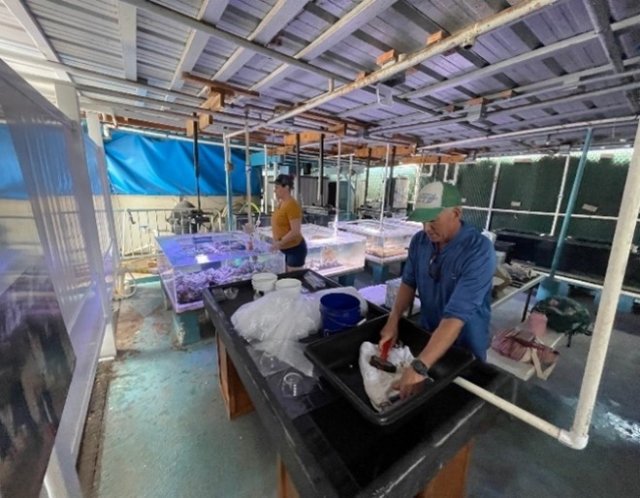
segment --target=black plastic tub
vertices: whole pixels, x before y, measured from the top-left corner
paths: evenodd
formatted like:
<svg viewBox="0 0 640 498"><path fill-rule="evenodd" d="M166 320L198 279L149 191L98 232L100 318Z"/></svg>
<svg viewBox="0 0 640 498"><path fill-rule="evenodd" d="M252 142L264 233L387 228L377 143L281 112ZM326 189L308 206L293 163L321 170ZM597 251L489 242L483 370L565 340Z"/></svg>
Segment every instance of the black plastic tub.
<svg viewBox="0 0 640 498"><path fill-rule="evenodd" d="M394 424L412 413L445 387L459 374L474 361L474 355L460 348L452 347L434 366L430 372L435 382L429 385L421 392L405 400L397 401L384 411L378 412L373 408L365 391L358 363L360 346L365 341L377 343L380 337L380 332L386 323L387 317L380 317L369 321L349 331L318 340L306 346L305 354L318 368L322 377L338 390L369 422L381 426ZM414 356L419 355L432 335L406 319L401 319L399 326L399 341L409 348Z"/></svg>

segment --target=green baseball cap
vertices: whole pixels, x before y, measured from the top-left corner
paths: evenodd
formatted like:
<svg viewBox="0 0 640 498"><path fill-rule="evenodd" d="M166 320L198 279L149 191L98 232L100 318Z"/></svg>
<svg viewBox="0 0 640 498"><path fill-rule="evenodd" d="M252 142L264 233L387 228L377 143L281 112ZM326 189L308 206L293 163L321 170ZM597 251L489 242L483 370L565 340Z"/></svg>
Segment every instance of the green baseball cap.
<svg viewBox="0 0 640 498"><path fill-rule="evenodd" d="M437 182L431 182L421 189L414 205L414 209L408 218L409 221L424 222L428 222L434 220L445 209L460 206L462 202L460 194L457 188L449 183Z"/></svg>

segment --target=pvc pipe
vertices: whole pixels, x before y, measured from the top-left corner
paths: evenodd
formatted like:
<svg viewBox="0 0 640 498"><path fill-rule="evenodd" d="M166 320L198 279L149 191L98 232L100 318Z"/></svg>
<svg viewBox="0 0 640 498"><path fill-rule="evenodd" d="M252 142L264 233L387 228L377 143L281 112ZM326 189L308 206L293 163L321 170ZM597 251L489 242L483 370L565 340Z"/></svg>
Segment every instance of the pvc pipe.
<svg viewBox="0 0 640 498"><path fill-rule="evenodd" d="M565 130L575 131L587 128L601 128L615 126L619 124L626 123L630 124L634 121L637 121L640 115L632 115L623 117L592 120L567 124L550 126L533 129L520 130L516 131L493 135L487 135L466 139L457 140L420 147L419 150L426 150L439 149L471 144L470 143L491 141L544 134L544 135Z"/></svg>
<svg viewBox="0 0 640 498"><path fill-rule="evenodd" d="M268 164L269 166L268 157L268 148L266 144L263 147L264 160L263 173L263 187L262 206L262 210L265 214L268 209L268 200L267 195L268 189L267 184L268 186Z"/></svg>
<svg viewBox="0 0 640 498"><path fill-rule="evenodd" d="M248 223L250 230L253 228L252 211L251 213L252 200L251 177L251 165L249 144L250 140L250 134L248 130L248 123L245 123L245 168L246 180L247 202L247 209Z"/></svg>
<svg viewBox="0 0 640 498"><path fill-rule="evenodd" d="M615 317L618 301L624 278L640 205L640 126L636 132L634 151L630 162L617 223L600 302L598 309L592 338L576 412L571 432L581 438L587 438L599 386Z"/></svg>
<svg viewBox="0 0 640 498"><path fill-rule="evenodd" d="M368 148L368 152L366 164L365 182L364 193L363 205L366 205L367 201L369 184L370 171L371 159L371 150L372 149Z"/></svg>
<svg viewBox="0 0 640 498"><path fill-rule="evenodd" d="M554 236L557 224L557 223L561 208L562 202L564 197L564 193L570 162L570 150L569 148L566 158L560 188L558 199L552 225L550 232L550 235Z"/></svg>
<svg viewBox="0 0 640 498"><path fill-rule="evenodd" d="M353 166L353 154L349 155L348 178L347 204L347 216L350 220L353 206L352 205L352 183L351 178L352 180Z"/></svg>
<svg viewBox="0 0 640 498"><path fill-rule="evenodd" d="M491 191L489 204L487 217L485 225L485 230L489 231L491 225L494 208L496 194L499 178L501 165L501 161L498 161L494 174ZM464 209L467 209L466 205Z"/></svg>
<svg viewBox="0 0 640 498"><path fill-rule="evenodd" d="M197 201L197 208L200 213L201 209L200 182L199 153L198 141L199 133L199 122L194 112L193 127L194 125L193 136L193 155L194 167Z"/></svg>
<svg viewBox="0 0 640 498"><path fill-rule="evenodd" d="M590 289L600 290L604 287L599 284L563 275L559 275L557 274L554 278L558 280L566 282L570 284ZM640 293L630 291L622 289L620 293L622 295L634 298L635 299L640 299ZM548 276L547 272L539 270L536 270L536 273L543 276Z"/></svg>
<svg viewBox="0 0 640 498"><path fill-rule="evenodd" d="M471 43L480 36L503 26L514 23L533 13L558 2L558 0L522 0L517 4L469 26L435 43L409 54L403 59L395 63L383 67L363 78L341 86L330 92L325 93L302 104L291 110L279 114L265 123L254 126L251 131L261 129L291 118L332 101L336 98L344 96L356 90L370 86L401 73L436 56L441 55ZM127 3L135 4L144 9L149 9L148 3L140 0L126 0ZM225 134L229 138L237 136L239 132ZM213 36L220 36L214 29L209 32ZM235 36L233 43L240 44L235 38L240 38ZM247 42L242 39L243 47Z"/></svg>
<svg viewBox="0 0 640 498"><path fill-rule="evenodd" d="M457 377L452 381L457 385L515 417L554 438L559 440L562 429L529 412L480 387L461 377Z"/></svg>
<svg viewBox="0 0 640 498"><path fill-rule="evenodd" d="M320 136L319 161L319 172L317 189L317 193L316 204L320 206L324 206L324 201L323 194L324 190L323 186L324 174L324 145L325 137L323 133Z"/></svg>
<svg viewBox="0 0 640 498"><path fill-rule="evenodd" d="M335 208L335 224L336 230L339 220L339 212L340 196L339 198L340 190L340 186L341 164L341 160L342 142L340 139L338 142L338 149L337 166L336 164L337 170L337 174L336 189L335 193L336 197Z"/></svg>
<svg viewBox="0 0 640 498"><path fill-rule="evenodd" d="M454 167L454 173L452 181L451 180L452 185L456 186L458 181L459 169L459 164L455 164Z"/></svg>
<svg viewBox="0 0 640 498"><path fill-rule="evenodd" d="M570 223L571 216L573 212L584 173L586 165L588 152L590 147L593 135L593 128L588 128L580 160L570 195L568 201L567 208L560 231L551 266L550 277L552 280L558 267Z"/></svg>
<svg viewBox="0 0 640 498"><path fill-rule="evenodd" d="M231 174L232 166L230 148L230 141L228 138L224 138L224 152L225 174L226 191L227 211L227 231L233 231L233 202L232 191Z"/></svg>
<svg viewBox="0 0 640 498"><path fill-rule="evenodd" d="M382 227L383 220L384 216L385 200L386 195L387 177L390 160L391 149L391 145L387 143L385 163L383 175L382 194L381 204L380 219L380 227Z"/></svg>
<svg viewBox="0 0 640 498"><path fill-rule="evenodd" d="M415 209L417 200L419 194L421 181L422 176L423 164L420 164L416 165L416 171L414 188L413 203L413 209Z"/></svg>
<svg viewBox="0 0 640 498"><path fill-rule="evenodd" d="M539 216L547 216L551 217L555 214L551 212L535 211L529 211L512 209L494 208L490 211L499 213L520 214L534 215ZM615 221L618 219L613 216L593 215L573 214L571 218L590 219L611 221ZM473 206L469 206L465 205L463 209L481 211L489 211L489 207ZM564 215L564 212L559 214ZM640 217L637 221L640 222Z"/></svg>
<svg viewBox="0 0 640 498"><path fill-rule="evenodd" d="M302 205L301 195L300 190L300 177L301 173L300 156L300 148L301 142L300 137L300 133L296 133L296 148L295 161L296 171L294 191L294 195L295 199L299 201L300 205Z"/></svg>

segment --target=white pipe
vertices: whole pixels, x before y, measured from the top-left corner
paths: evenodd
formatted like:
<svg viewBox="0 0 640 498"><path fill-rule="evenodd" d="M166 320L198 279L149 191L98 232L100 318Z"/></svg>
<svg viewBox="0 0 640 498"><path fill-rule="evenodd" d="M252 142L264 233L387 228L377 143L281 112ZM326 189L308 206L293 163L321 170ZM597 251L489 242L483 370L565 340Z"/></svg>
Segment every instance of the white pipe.
<svg viewBox="0 0 640 498"><path fill-rule="evenodd" d="M353 210L352 193L352 185L353 163L353 154L349 155L348 177L348 181L347 204L347 209L348 219L351 219L351 214Z"/></svg>
<svg viewBox="0 0 640 498"><path fill-rule="evenodd" d="M541 216L547 216L551 217L555 215L553 212L534 211L518 210L514 209L494 208L490 210L488 207L470 206L465 205L464 209L468 210L485 211L489 211L501 213L516 214L523 214ZM617 217L612 216L596 215L572 214L572 218L590 219L601 220L616 221ZM560 213L561 217L567 213ZM640 218L636 221L640 222Z"/></svg>
<svg viewBox="0 0 640 498"><path fill-rule="evenodd" d="M555 235L555 233L563 199L564 197L564 193L570 162L570 148L566 157L560 188L558 199L552 225L550 232L550 235Z"/></svg>
<svg viewBox="0 0 640 498"><path fill-rule="evenodd" d="M339 97L345 96L355 90L370 86L397 74L401 73L429 59L467 45L478 37L501 27L518 21L523 18L548 6L555 4L559 0L522 0L517 4L469 26L436 43L427 46L415 52L408 54L400 61L380 69L363 78L341 86L330 92L325 93L302 104L291 110L280 114L264 123L251 128L251 132L275 124L293 117L327 103ZM226 134L230 138L238 135L241 131ZM126 0L128 4L141 0ZM147 8L143 3L142 8Z"/></svg>
<svg viewBox="0 0 640 498"><path fill-rule="evenodd" d="M264 160L263 175L263 196L261 206L262 204L262 209L263 213L266 213L268 209L268 201L267 197L268 189L268 148L266 144L263 147Z"/></svg>
<svg viewBox="0 0 640 498"><path fill-rule="evenodd" d="M485 226L485 230L489 231L490 229L494 207L495 199L497 188L500 172L501 165L501 161L498 161L494 174L488 210ZM468 209L469 207L465 205L465 209Z"/></svg>
<svg viewBox="0 0 640 498"><path fill-rule="evenodd" d="M461 377L457 377L452 381L457 385L526 423L554 438L559 439L563 430L535 415L501 398L493 393L482 388Z"/></svg>
<svg viewBox="0 0 640 498"><path fill-rule="evenodd" d="M387 143L385 163L383 174L382 194L381 199L380 223L380 227L382 227L386 197L386 190L388 171L390 163L391 145Z"/></svg>
<svg viewBox="0 0 640 498"><path fill-rule="evenodd" d="M634 150L629 166L611 250L600 302L598 309L592 338L576 412L571 432L577 440L586 440L599 387L616 312L617 305L625 274L640 206L640 125L636 134Z"/></svg>
<svg viewBox="0 0 640 498"><path fill-rule="evenodd" d="M457 186L459 171L459 164L455 164L454 167L454 173L453 178L451 183L455 186Z"/></svg>
<svg viewBox="0 0 640 498"><path fill-rule="evenodd" d="M599 284L577 278L573 278L568 276L556 274L554 277L556 280L560 280L568 283L574 285L589 289L600 290L604 287ZM640 299L640 293L638 293L626 290L621 290L620 294L626 296L636 299ZM543 271L536 269L536 273L543 276L549 276L549 272Z"/></svg>
<svg viewBox="0 0 640 498"><path fill-rule="evenodd" d="M247 200L247 207L248 225L251 232L253 232L252 207L252 200L251 177L251 164L249 142L250 144L250 134L248 130L248 121L245 124L245 165Z"/></svg>
<svg viewBox="0 0 640 498"><path fill-rule="evenodd" d="M413 208L415 209L416 202L419 194L421 181L422 176L423 164L420 164L416 165L416 172L414 189L413 202Z"/></svg>
<svg viewBox="0 0 640 498"><path fill-rule="evenodd" d="M337 228L339 220L340 189L341 164L342 141L340 138L338 141L338 151L337 162L336 191L335 214L335 218L334 229L337 233Z"/></svg>
<svg viewBox="0 0 640 498"><path fill-rule="evenodd" d="M483 142L544 134L566 130L576 131L591 127L594 128L601 128L615 126L622 123L632 124L633 122L638 120L639 115L629 116L588 121L543 127L535 129L528 129L492 135L485 135L472 138L458 140L442 143L428 145L418 148L421 150L428 150L445 148L465 145L477 142Z"/></svg>

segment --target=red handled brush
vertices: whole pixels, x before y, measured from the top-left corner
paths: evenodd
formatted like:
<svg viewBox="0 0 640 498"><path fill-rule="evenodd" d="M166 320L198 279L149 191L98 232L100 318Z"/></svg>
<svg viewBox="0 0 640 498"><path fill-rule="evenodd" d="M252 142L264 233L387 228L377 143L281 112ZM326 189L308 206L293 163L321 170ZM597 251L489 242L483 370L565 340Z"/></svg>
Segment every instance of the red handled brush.
<svg viewBox="0 0 640 498"><path fill-rule="evenodd" d="M388 355L391 345L391 341L387 340L381 347L380 356L376 355L371 356L369 363L372 366L380 370L391 373L395 373L397 371L397 367L387 360Z"/></svg>

